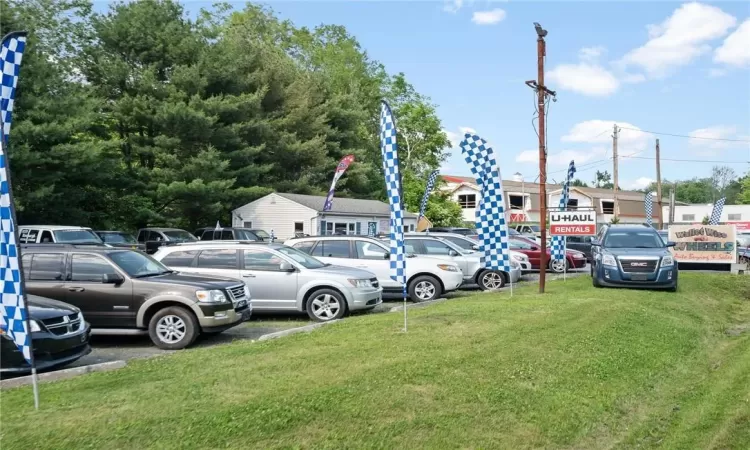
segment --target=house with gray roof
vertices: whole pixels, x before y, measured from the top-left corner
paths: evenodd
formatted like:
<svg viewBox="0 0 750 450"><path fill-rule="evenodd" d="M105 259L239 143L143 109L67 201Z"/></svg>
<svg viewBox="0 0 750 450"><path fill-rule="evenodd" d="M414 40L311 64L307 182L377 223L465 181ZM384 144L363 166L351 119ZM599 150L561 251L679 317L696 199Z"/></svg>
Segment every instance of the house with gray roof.
<svg viewBox="0 0 750 450"><path fill-rule="evenodd" d="M232 226L263 229L269 233L273 231L275 236L282 241L294 237L297 232L310 235L325 234L368 234L368 229L374 229L375 234L389 232L390 207L387 203L375 200L340 198L334 197L332 210L324 212L325 196L282 193L272 193L234 210L232 216ZM407 231L414 231L417 223L417 214L406 212L404 222Z"/></svg>

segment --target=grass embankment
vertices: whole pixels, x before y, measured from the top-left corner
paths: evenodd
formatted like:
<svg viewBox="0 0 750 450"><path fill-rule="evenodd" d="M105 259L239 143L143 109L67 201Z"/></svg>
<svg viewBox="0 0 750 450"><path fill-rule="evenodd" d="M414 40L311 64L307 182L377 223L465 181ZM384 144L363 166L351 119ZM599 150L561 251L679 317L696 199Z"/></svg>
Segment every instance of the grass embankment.
<svg viewBox="0 0 750 450"><path fill-rule="evenodd" d="M478 295L411 311L408 335L401 333L401 315L387 314L356 317L311 333L263 343L236 342L225 346L195 349L167 357L136 361L123 370L86 376L41 387L41 410L34 413L30 387L1 393L3 449L162 448L545 448L625 448L746 449L750 440L750 277L684 273L679 293L593 289L587 277L549 283L548 296L537 297L535 287L519 289L511 300L507 295Z"/></svg>

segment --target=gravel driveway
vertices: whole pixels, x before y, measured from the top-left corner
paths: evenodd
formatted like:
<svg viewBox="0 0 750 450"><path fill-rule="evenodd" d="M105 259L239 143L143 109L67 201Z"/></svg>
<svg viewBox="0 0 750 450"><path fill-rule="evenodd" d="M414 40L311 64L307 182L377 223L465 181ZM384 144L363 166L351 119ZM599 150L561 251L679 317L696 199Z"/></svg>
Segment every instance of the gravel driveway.
<svg viewBox="0 0 750 450"><path fill-rule="evenodd" d="M119 360L127 360L137 358L145 358L169 354L175 351L160 350L152 344L148 336L92 336L91 342L93 350L90 354L65 367L74 367ZM194 346L201 347L227 343L237 339L250 340L257 339L263 335L291 328L299 327L312 323L306 315L300 314L273 315L258 313L253 315L252 320L239 326L226 331L220 334L208 337L199 337ZM391 308L402 305L402 299L388 299L366 314L389 312ZM464 289L447 293L444 297L451 298L456 298L467 295L479 290L478 286L468 286ZM524 273L521 281L514 286L536 283L539 277L538 271ZM590 268L586 267L569 272L568 276L572 277L588 274ZM547 280L561 278L562 275L548 273ZM510 290L508 285L502 290Z"/></svg>

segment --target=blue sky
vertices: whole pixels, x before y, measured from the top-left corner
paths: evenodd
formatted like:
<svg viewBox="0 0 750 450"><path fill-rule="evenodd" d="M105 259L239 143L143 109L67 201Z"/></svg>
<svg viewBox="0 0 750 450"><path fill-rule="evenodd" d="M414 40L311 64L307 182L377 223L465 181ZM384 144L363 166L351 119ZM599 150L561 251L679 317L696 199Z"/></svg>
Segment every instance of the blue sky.
<svg viewBox="0 0 750 450"><path fill-rule="evenodd" d="M539 22L547 31L547 87L558 92L558 101L550 106L548 124L549 178L560 181L571 158L577 160L579 178L591 182L597 169L612 171L611 135L613 121L623 128L620 135L620 185L624 188L642 187L655 177L655 160L623 157L654 158L655 138L660 138L663 179L681 179L709 175L715 161L744 161L744 164L726 164L742 175L750 168L750 2L687 3L675 2L534 2L449 0L409 2L391 1L266 1L282 18L292 20L296 25L312 27L322 23L345 25L371 57L382 62L390 73L404 72L411 83L438 106L438 112L447 133L457 143L465 127L474 130L493 145L505 179L520 171L528 182L537 178L537 139L531 121L534 110L534 94L523 81L536 78L536 36L532 23ZM470 173L457 148L443 167L443 174L466 175ZM655 135L637 130L745 141L736 142ZM192 13L209 4L202 2L183 2ZM232 2L236 9L242 8L245 2Z"/></svg>

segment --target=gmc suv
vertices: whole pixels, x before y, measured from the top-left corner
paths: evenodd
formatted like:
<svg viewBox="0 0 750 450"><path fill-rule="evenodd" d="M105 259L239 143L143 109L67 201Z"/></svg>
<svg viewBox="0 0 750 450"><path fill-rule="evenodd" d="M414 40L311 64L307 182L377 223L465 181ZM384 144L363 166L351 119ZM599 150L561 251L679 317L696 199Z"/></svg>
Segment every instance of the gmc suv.
<svg viewBox="0 0 750 450"><path fill-rule="evenodd" d="M194 275L175 272L141 252L132 250L90 245L55 244L21 245L21 252L27 292L33 294L65 302L81 309L93 329L100 334L148 334L156 346L163 349L182 349L193 343L200 333L214 334L235 326L250 318L249 290L244 283L227 277Z"/></svg>
<svg viewBox="0 0 750 450"><path fill-rule="evenodd" d="M604 225L592 243L593 261L591 268L592 282L594 287L629 287L677 290L678 282L678 268L674 257L669 251L669 247L674 247L674 242L664 242L656 230L646 225Z"/></svg>

